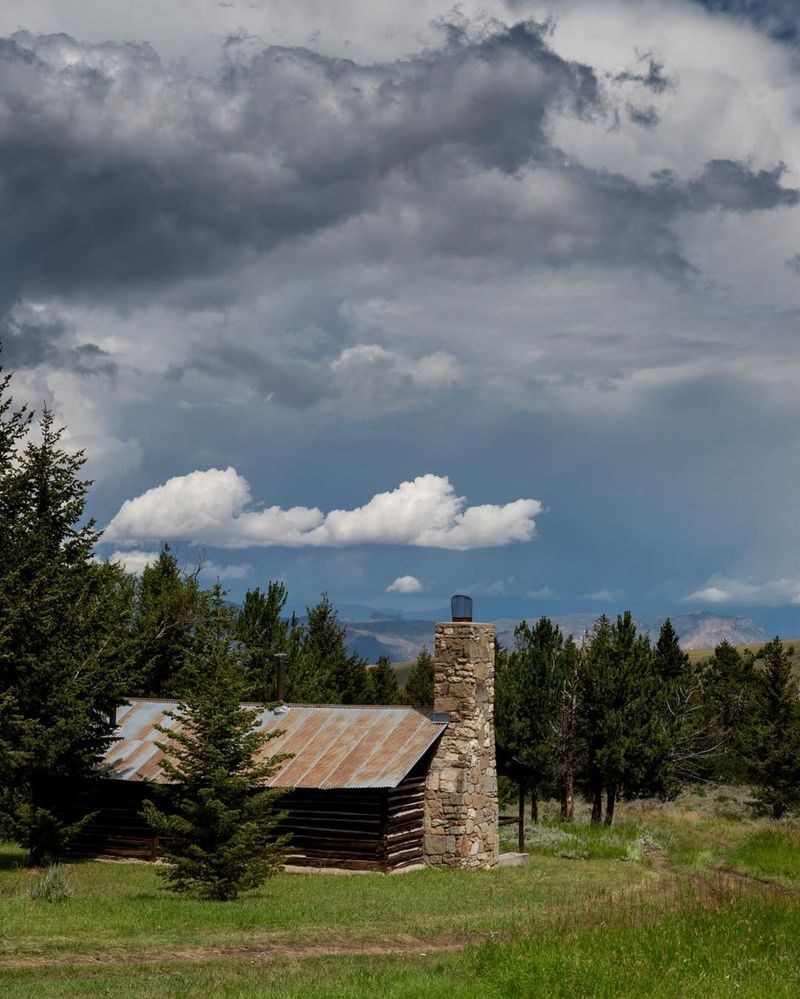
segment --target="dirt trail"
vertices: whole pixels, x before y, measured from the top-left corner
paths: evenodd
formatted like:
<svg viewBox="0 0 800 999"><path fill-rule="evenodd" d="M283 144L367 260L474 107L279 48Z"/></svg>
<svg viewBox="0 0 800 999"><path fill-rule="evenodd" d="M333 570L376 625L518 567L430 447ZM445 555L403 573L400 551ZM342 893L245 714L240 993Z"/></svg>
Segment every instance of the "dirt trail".
<svg viewBox="0 0 800 999"><path fill-rule="evenodd" d="M425 955L459 950L482 941L485 937L474 936L464 938L442 937L426 940L402 937L379 941L333 941L303 944L273 943L259 943L227 946L214 946L167 950L154 953L107 952L96 954L60 955L42 955L23 957L0 958L0 970L66 966L134 965L191 963L238 958L254 960L300 959L339 956L358 956Z"/></svg>
<svg viewBox="0 0 800 999"><path fill-rule="evenodd" d="M796 894L788 887L777 882L769 877L743 872L731 867L723 860L718 861L714 868L713 874L692 874L684 875L670 864L663 850L650 853L652 868L662 874L671 874L680 878L684 877L687 882L694 885L708 885L713 883L750 888L760 888L771 894L790 896Z"/></svg>

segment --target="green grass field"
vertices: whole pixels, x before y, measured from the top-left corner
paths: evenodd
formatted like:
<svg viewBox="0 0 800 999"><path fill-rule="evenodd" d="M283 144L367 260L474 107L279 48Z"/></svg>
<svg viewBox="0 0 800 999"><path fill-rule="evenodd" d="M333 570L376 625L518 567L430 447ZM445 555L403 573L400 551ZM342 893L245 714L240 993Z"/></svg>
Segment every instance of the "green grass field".
<svg viewBox="0 0 800 999"><path fill-rule="evenodd" d="M609 830L559 826L546 808L545 823L529 832L530 866L475 872L419 871L397 876L280 875L259 893L235 903L215 903L176 898L163 891L155 868L142 864L85 863L69 866L75 896L58 904L31 900L27 892L36 874L21 867L22 856L11 846L0 851L0 995L9 997L158 996L403 997L432 996L563 997L794 996L800 993L800 826L751 819L743 795L737 789L715 788L665 806L647 802L624 805L620 824Z"/></svg>

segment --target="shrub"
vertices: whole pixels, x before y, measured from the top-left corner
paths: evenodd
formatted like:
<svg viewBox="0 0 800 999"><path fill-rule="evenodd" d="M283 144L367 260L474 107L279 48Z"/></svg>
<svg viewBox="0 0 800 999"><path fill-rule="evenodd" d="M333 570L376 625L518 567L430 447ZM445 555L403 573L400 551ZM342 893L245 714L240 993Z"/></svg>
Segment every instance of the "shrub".
<svg viewBox="0 0 800 999"><path fill-rule="evenodd" d="M48 868L46 873L42 875L29 887L29 898L34 901L60 902L69 899L74 893L74 888L63 866L59 864L51 864Z"/></svg>

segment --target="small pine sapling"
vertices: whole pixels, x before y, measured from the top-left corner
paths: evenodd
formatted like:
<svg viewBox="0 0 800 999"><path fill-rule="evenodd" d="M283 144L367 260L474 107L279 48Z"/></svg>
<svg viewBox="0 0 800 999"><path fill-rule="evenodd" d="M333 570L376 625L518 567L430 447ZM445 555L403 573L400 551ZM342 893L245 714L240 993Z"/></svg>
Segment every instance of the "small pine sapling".
<svg viewBox="0 0 800 999"><path fill-rule="evenodd" d="M142 814L161 839L163 856L168 862L162 873L169 890L219 901L236 899L242 892L257 888L282 867L288 837L275 832L282 815L275 807L283 791L264 787L286 757L264 755L265 744L280 733L264 733L257 728L260 710L242 706L240 700L244 682L240 649L232 640L234 622L218 586L211 600L208 619L201 628L189 653L195 667L193 687L177 710L169 714L175 726L158 729L170 740L158 744L165 753L161 774L169 786L161 796L163 808L147 800Z"/></svg>

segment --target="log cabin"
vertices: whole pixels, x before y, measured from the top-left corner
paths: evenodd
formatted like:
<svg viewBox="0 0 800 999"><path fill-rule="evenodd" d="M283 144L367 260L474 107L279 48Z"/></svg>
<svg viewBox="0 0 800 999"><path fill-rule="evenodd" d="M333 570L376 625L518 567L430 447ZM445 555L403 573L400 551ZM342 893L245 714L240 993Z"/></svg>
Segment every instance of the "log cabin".
<svg viewBox="0 0 800 999"><path fill-rule="evenodd" d="M287 814L281 830L292 834L287 864L308 867L390 872L424 864L435 867L492 867L499 859L499 826L494 723L494 627L462 616L436 625L433 709L426 710L405 706L357 706L286 704L262 710L257 724L265 731L280 732L262 750L267 755L289 754L268 784L287 789L280 806ZM117 713L116 739L105 755L102 775L80 786L61 788L62 812L93 816L71 846L74 855L156 859L158 840L141 815L142 801L152 794L152 783L163 783L160 765L163 754L156 743L169 741L157 728L180 725L179 702L132 697Z"/></svg>

